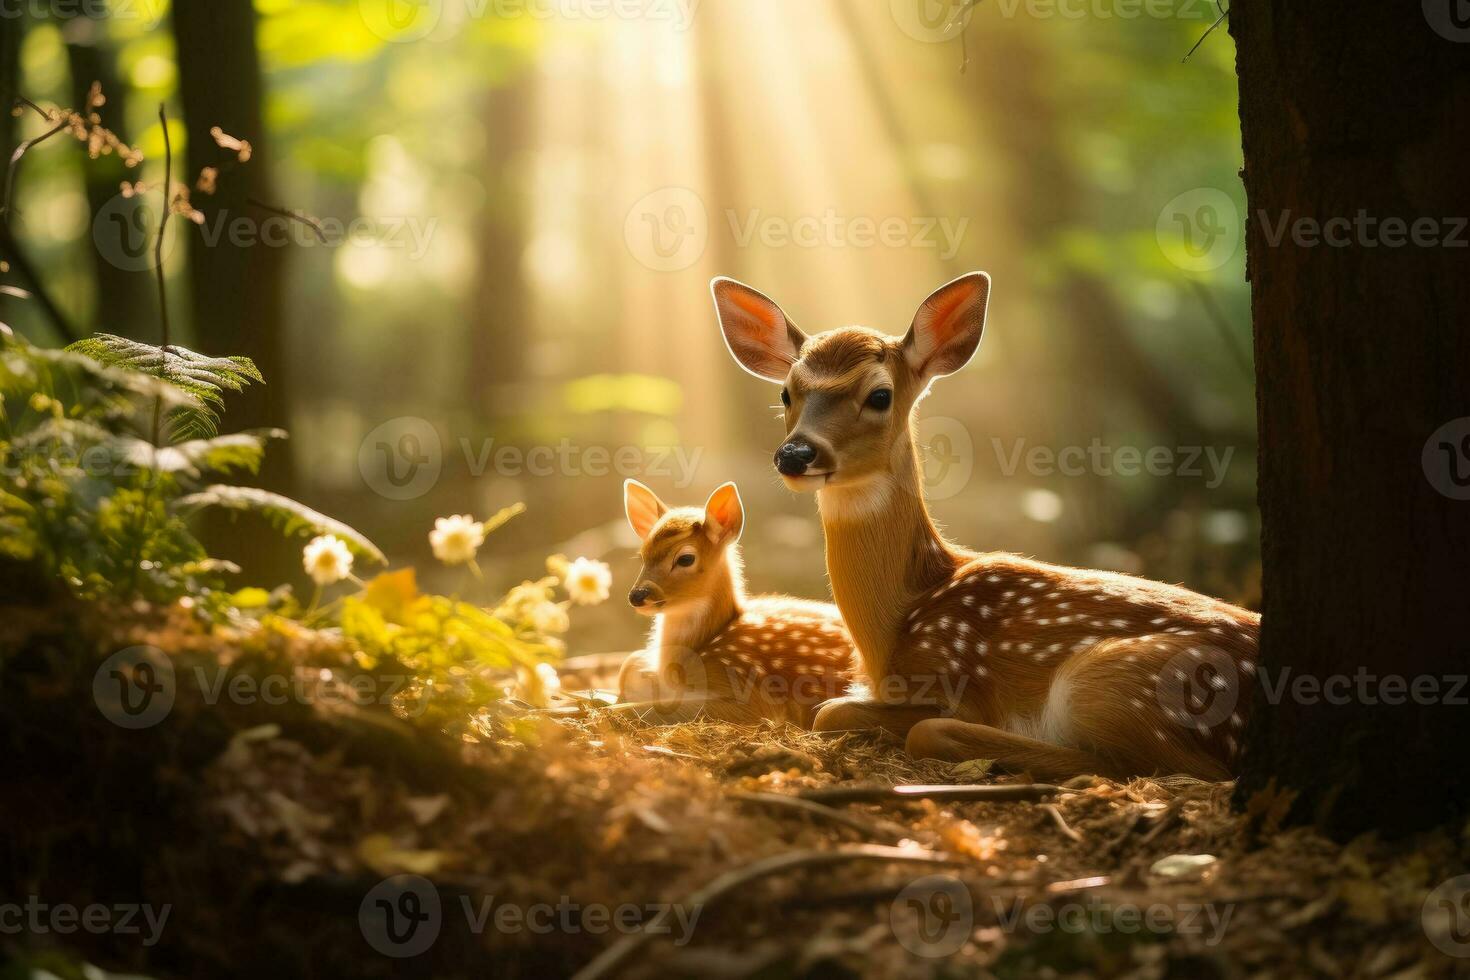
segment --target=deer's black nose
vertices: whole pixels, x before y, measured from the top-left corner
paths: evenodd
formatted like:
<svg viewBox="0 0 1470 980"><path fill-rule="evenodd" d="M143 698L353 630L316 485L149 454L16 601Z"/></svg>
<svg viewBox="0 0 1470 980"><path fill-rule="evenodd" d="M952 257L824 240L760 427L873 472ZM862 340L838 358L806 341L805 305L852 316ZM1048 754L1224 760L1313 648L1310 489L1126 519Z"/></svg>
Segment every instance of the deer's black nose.
<svg viewBox="0 0 1470 980"><path fill-rule="evenodd" d="M647 601L649 594L649 589L640 587L632 590L629 594L629 601L632 606L637 607L641 606Z"/></svg>
<svg viewBox="0 0 1470 980"><path fill-rule="evenodd" d="M775 454L775 466L783 475L802 475L816 458L817 452L815 448L806 442L792 441L782 445Z"/></svg>

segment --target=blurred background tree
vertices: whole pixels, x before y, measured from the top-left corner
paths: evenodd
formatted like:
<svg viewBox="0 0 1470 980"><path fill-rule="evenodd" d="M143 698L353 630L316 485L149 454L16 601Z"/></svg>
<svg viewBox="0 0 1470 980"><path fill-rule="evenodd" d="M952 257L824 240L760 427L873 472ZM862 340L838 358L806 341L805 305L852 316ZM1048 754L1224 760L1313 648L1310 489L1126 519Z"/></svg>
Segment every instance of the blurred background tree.
<svg viewBox="0 0 1470 980"><path fill-rule="evenodd" d="M165 265L179 341L209 353L253 356L269 382L233 419L291 429L289 461L261 479L370 532L392 557L425 558L432 517L528 502L528 517L499 533L486 572L509 576L557 540L567 552L610 558L623 589L636 568L620 511L620 481L633 474L670 500L696 502L726 478L740 482L750 514L745 543L754 588L827 594L813 501L786 493L768 463L779 433L774 390L738 372L719 341L705 284L713 274L735 275L776 297L808 332L858 322L899 334L932 287L966 269L987 268L997 281L988 336L975 363L925 402L934 512L962 544L1145 573L1253 604L1258 586L1254 421L1232 40L1221 30L1181 61L1218 13L1206 3L936 3L931 0L584 3L471 0L108 0L86 17L7 13L0 49L0 85L44 104L77 105L94 80L104 83L107 123L147 154L141 177L161 179L160 100L169 103L176 157L189 184L206 165L223 170L216 195L194 194L205 223L173 222ZM148 261L125 246L150 202L118 199L123 168L58 139L36 147L21 169L10 226L71 324L158 341ZM573 650L634 646L645 624L613 603L580 621ZM211 529L255 581L298 561L288 549L229 526ZM39 303L4 297L0 318L38 343L63 340ZM31 112L7 119L0 143L39 135L44 122ZM209 130L250 141L254 159L234 168ZM1071 474L1029 454L1079 448L1083 465ZM1129 476L1120 452L1169 460ZM329 236L275 212L272 207L312 216Z"/></svg>

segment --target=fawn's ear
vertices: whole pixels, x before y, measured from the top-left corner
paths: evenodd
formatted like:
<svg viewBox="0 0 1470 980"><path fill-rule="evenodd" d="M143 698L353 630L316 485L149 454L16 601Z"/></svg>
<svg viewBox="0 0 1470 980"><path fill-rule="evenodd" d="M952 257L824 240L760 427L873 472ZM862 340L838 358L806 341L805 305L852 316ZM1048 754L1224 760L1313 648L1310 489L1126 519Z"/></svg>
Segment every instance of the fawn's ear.
<svg viewBox="0 0 1470 980"><path fill-rule="evenodd" d="M625 510L629 523L640 539L646 539L655 524L668 510L667 506L646 486L633 479L627 479L624 486Z"/></svg>
<svg viewBox="0 0 1470 980"><path fill-rule="evenodd" d="M968 363L979 345L984 327L991 282L987 272L972 272L953 280L933 292L921 305L903 342L904 357L911 368L925 381L954 373Z"/></svg>
<svg viewBox="0 0 1470 980"><path fill-rule="evenodd" d="M783 382L807 338L772 300L753 288L726 277L716 277L710 284L719 322L727 347L734 358L748 372L767 380Z"/></svg>
<svg viewBox="0 0 1470 980"><path fill-rule="evenodd" d="M712 494L705 505L705 522L706 532L713 543L732 543L739 538L743 528L743 505L736 485L731 481L719 487Z"/></svg>

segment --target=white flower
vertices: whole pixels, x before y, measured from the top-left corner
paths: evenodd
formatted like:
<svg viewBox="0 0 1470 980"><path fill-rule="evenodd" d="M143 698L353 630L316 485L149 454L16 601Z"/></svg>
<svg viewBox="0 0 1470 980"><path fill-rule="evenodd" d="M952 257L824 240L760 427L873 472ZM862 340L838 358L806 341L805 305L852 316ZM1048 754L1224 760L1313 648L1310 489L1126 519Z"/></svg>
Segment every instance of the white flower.
<svg viewBox="0 0 1470 980"><path fill-rule="evenodd" d="M474 560L479 548L484 542L485 535L484 524L475 521L469 514L438 518L429 537L434 556L443 563L450 565L463 564Z"/></svg>
<svg viewBox="0 0 1470 980"><path fill-rule="evenodd" d="M570 627L569 617L564 606L553 602L541 602L530 609L529 617L537 632L546 635L565 633Z"/></svg>
<svg viewBox="0 0 1470 980"><path fill-rule="evenodd" d="M344 541L334 535L324 535L313 538L303 549L303 567L317 585L324 586L343 580L351 573L354 558Z"/></svg>
<svg viewBox="0 0 1470 980"><path fill-rule="evenodd" d="M569 564L563 578L563 583L571 599L580 605L594 605L605 601L609 595L612 575L609 566L605 563L583 557L579 557Z"/></svg>
<svg viewBox="0 0 1470 980"><path fill-rule="evenodd" d="M560 691L561 683L556 670L551 664L542 662L536 665L533 671L522 670L520 674L519 693L523 700L536 707L546 707L551 696Z"/></svg>

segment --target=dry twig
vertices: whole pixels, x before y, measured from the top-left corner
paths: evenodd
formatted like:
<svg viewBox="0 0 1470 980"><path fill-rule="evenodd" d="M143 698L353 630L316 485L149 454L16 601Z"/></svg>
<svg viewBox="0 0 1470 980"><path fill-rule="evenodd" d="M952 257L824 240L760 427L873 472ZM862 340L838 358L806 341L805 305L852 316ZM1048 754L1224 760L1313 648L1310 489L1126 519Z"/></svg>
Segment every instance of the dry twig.
<svg viewBox="0 0 1470 980"><path fill-rule="evenodd" d="M1010 785L925 785L861 786L821 788L803 791L802 798L831 805L855 802L887 802L895 800L932 799L951 802L966 801L1003 802L1041 800L1060 793L1060 787L1047 784L1014 784Z"/></svg>
<svg viewBox="0 0 1470 980"><path fill-rule="evenodd" d="M961 860L949 855L870 844L845 846L831 851L798 851L774 855L722 874L686 897L682 904L689 908L705 908L756 880L801 868L865 860L946 865L960 864ZM573 976L573 980L597 980L612 975L653 936L646 926L623 937Z"/></svg>

